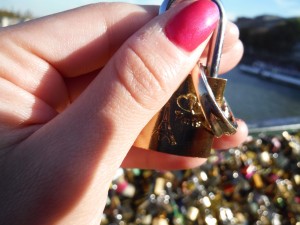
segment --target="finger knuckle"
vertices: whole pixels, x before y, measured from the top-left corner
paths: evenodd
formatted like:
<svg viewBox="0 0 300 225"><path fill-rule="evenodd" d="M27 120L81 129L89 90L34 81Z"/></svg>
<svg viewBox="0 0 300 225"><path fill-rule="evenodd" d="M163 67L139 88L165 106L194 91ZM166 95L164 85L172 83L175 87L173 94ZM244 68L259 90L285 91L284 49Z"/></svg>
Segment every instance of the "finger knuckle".
<svg viewBox="0 0 300 225"><path fill-rule="evenodd" d="M146 55L137 50L133 46L128 46L124 51L122 55L123 60L116 63L115 62L115 66L117 73L118 78L127 91L135 102L136 102L144 108L151 110L156 109L157 105L161 103L166 95L168 91L167 83L166 78L159 73L159 69L154 67L158 65L153 58L145 60Z"/></svg>

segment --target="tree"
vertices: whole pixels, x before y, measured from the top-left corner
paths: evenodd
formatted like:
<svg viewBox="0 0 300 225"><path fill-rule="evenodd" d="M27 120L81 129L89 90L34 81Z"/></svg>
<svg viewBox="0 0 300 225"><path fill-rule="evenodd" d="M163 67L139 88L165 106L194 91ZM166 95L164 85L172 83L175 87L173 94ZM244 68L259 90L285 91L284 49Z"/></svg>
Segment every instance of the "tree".
<svg viewBox="0 0 300 225"><path fill-rule="evenodd" d="M2 9L0 9L0 17L18 18L25 18L23 19L29 18L33 18L33 17L32 13L28 10L24 13L15 12Z"/></svg>
<svg viewBox="0 0 300 225"><path fill-rule="evenodd" d="M266 60L270 60L275 62L284 61L294 61L292 54L294 48L296 44L300 43L300 18L289 18L291 19L286 19L278 20L278 25L268 26L266 22L266 24L259 24L254 20L251 26L244 28L240 29L240 37L244 44L245 48L245 56L249 58L254 58Z"/></svg>

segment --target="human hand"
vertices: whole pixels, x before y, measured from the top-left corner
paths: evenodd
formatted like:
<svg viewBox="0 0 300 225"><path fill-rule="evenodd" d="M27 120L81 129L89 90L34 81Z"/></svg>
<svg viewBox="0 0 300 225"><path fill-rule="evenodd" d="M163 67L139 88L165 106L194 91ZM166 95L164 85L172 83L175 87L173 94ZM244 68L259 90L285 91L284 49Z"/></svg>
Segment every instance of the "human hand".
<svg viewBox="0 0 300 225"><path fill-rule="evenodd" d="M190 3L186 2L157 17L157 7L145 7L119 3L111 4L95 4L0 30L0 125L0 149L0 199L1 203L0 220L8 224L98 224L106 201L107 191L113 176L119 166L164 169L182 169L200 165L205 159L180 157L134 148L132 145L140 131L157 111L164 105L200 57L205 57L205 48L213 28L202 24L203 32L198 33L202 38L195 49L188 49L166 37L165 28L179 12ZM235 26L229 23L220 73L224 73L234 67L241 58L243 47L238 38L238 32ZM237 145L243 141L247 133L245 124L240 121L237 135L216 140L214 148L226 148ZM208 8L196 13L205 15L214 13L214 9Z"/></svg>

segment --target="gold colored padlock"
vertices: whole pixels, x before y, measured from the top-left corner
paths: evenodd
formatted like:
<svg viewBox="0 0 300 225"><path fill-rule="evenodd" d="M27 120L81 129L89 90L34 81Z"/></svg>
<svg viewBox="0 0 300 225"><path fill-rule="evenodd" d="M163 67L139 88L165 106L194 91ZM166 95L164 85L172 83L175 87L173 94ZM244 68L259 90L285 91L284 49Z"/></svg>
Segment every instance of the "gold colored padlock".
<svg viewBox="0 0 300 225"><path fill-rule="evenodd" d="M210 154L214 137L221 137L223 134L230 135L236 132L237 125L230 109L224 97L224 93L227 81L217 77L220 61L225 28L224 10L219 1L213 0L218 6L220 13L220 20L219 25L213 36L214 49L210 48L210 54L207 67L197 64L185 80L162 109L155 115L142 131L138 137L134 145L138 147L176 155L207 158ZM172 6L183 0L165 0L160 9L160 14ZM204 74L209 73L209 78Z"/></svg>

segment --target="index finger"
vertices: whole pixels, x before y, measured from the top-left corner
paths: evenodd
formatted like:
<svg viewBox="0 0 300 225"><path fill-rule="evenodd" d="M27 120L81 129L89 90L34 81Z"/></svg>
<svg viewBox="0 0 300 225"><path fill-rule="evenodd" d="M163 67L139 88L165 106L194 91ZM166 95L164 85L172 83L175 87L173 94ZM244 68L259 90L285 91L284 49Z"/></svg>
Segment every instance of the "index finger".
<svg viewBox="0 0 300 225"><path fill-rule="evenodd" d="M74 77L82 74L91 72L103 66L114 52L123 42L137 30L150 20L157 15L158 9L154 6L140 6L123 3L99 3L82 7L42 18L18 25L17 27L13 27L13 33L10 28L2 30L6 34L2 36L16 43L30 52L44 60L56 69L62 75L68 77Z"/></svg>

